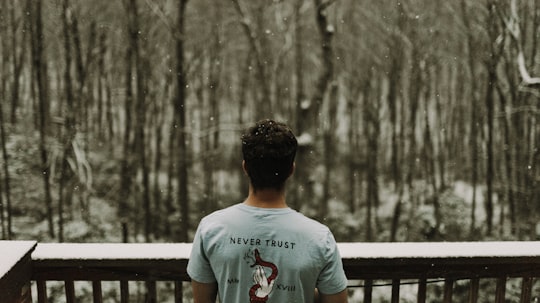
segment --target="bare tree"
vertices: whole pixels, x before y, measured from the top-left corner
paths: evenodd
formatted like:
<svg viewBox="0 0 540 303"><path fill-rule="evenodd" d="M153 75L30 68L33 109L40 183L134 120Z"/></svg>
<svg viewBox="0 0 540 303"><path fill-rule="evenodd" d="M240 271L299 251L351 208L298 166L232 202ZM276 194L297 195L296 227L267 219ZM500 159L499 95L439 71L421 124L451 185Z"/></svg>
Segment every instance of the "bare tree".
<svg viewBox="0 0 540 303"><path fill-rule="evenodd" d="M20 105L20 94L21 76L24 64L26 49L26 40L27 32L24 28L21 32L20 28L21 18L18 17L14 3L10 1L8 1L11 23L11 43L13 79L11 95L11 112L10 119L12 124L17 123L17 111ZM19 33L22 32L22 35Z"/></svg>
<svg viewBox="0 0 540 303"><path fill-rule="evenodd" d="M5 123L3 105L0 101L0 136L2 147L3 161L4 159L3 168L3 172L4 172L2 185L1 183L0 187L0 227L2 235L2 239L12 239L12 221L11 214L12 216L10 197L10 186L8 165L9 158L6 146ZM6 205L4 205L4 199L1 191L4 191L6 195ZM0 89L3 89L3 86L0 86Z"/></svg>
<svg viewBox="0 0 540 303"><path fill-rule="evenodd" d="M494 166L494 127L495 95L496 84L498 80L497 70L504 46L504 41L498 41L498 37L500 36L498 19L496 15L495 1L487 1L488 16L486 21L488 29L489 46L489 55L486 61L487 81L485 100L485 104L487 115L487 136L486 149L487 155L486 162L486 199L485 203L487 226L487 234L491 235L493 228L494 205L493 204L493 184L495 171Z"/></svg>
<svg viewBox="0 0 540 303"><path fill-rule="evenodd" d="M270 83L268 74L267 61L268 59L264 57L262 46L258 36L257 35L257 31L251 19L240 2L240 0L232 0L235 8L241 19L241 24L246 36L247 36L248 40L256 67L256 76L262 91L261 99L259 101L260 107L256 114L256 119L260 119L272 113L273 111L271 99L271 94Z"/></svg>
<svg viewBox="0 0 540 303"><path fill-rule="evenodd" d="M177 32L175 33L176 51L176 85L177 93L174 104L177 138L177 145L178 149L177 154L178 158L177 169L178 195L178 201L181 212L181 227L178 240L184 242L188 241L188 231L190 226L189 219L189 211L188 176L188 172L186 136L186 84L187 82L184 62L185 17L187 0L177 0L178 9L177 12Z"/></svg>
<svg viewBox="0 0 540 303"><path fill-rule="evenodd" d="M538 40L535 33L540 22L539 4L534 1L527 1L521 2L512 0L504 6L498 3L498 13L505 26L506 30L510 37L513 46L510 60L514 62L511 66L507 65L507 72L516 69L521 81L519 85L507 73L507 79L511 89L510 93L511 101L516 101L516 110L520 108L529 110L521 110L519 115L512 112L508 112L513 130L511 138L516 143L509 146L516 146L514 166L519 163L527 163L527 170L514 169L515 180L513 183L516 187L516 200L523 199L523 203L516 204L516 215L520 218L514 227L517 231L518 237L536 238L537 211L539 207L536 199L540 194L538 190L538 172L536 163L540 160L539 153L535 143L539 131L536 125L536 114L540 107L537 101L540 84L540 78L531 75L529 71L534 65L537 54ZM532 29L531 39L525 39L528 29ZM520 13L526 16L521 18ZM532 51L527 55L527 50ZM523 232L529 233L524 236ZM530 56L528 61L526 56Z"/></svg>
<svg viewBox="0 0 540 303"><path fill-rule="evenodd" d="M525 86L540 86L540 77L535 77L530 75L526 65L526 61L524 52L523 47L523 43L521 30L520 23L520 18L518 14L518 2L515 0L511 0L510 5L510 14L507 18L503 19L505 21L506 27L512 38L517 49L517 55L516 62L518 66L520 75Z"/></svg>
<svg viewBox="0 0 540 303"><path fill-rule="evenodd" d="M9 47L7 47L7 39L3 39L1 43L0 52L1 56L0 65L3 71L0 75L0 98L6 99L7 88L7 81L8 73L6 72L8 63L8 57L9 53L5 50ZM7 239L9 233L6 228L6 214L5 209L8 208L4 204L4 199L2 193L3 187L0 183L0 226L2 237L2 239ZM2 149L5 150L6 143L4 133L4 129L3 106L1 101L0 103L0 129L2 138ZM4 36L7 31L7 23L4 10L0 7L0 35ZM7 213L9 221L9 210ZM7 179L7 175L3 177ZM7 163L3 164L7 166Z"/></svg>
<svg viewBox="0 0 540 303"><path fill-rule="evenodd" d="M297 108L296 117L296 125L299 136L299 148L297 156L297 168L296 172L297 178L300 182L298 185L299 191L296 198L298 208L300 200L313 201L314 197L313 186L315 181L312 176L312 172L318 156L315 150L315 139L317 135L317 127L319 124L319 114L323 104L325 95L329 86L333 79L334 75L333 41L334 28L328 19L327 9L334 1L328 1L314 0L315 18L319 39L321 65L313 91L309 99L303 100ZM320 216L320 210L325 208L324 204L328 201L320 201L319 214Z"/></svg>
<svg viewBox="0 0 540 303"><path fill-rule="evenodd" d="M302 17L301 8L304 2L303 0L295 0L294 3L293 13L294 31L294 58L295 100L295 113L301 113L303 104L305 102L306 96L304 81L304 57L303 34L301 18ZM302 181L305 175L302 175L302 168L293 175L294 182L300 186L294 186L292 201L292 206L298 209L302 206L300 196L300 191L306 184ZM295 128L298 133L302 127L301 120L297 114Z"/></svg>
<svg viewBox="0 0 540 303"><path fill-rule="evenodd" d="M64 83L66 106L64 124L64 131L61 138L62 146L62 152L60 178L58 189L58 231L58 238L59 242L64 242L64 204L71 205L71 189L66 194L64 191L66 187L73 188L65 185L72 182L73 175L69 166L69 158L72 157L72 146L76 133L74 110L74 96L71 75L72 58L70 29L71 25L69 18L70 18L71 11L69 0L64 0L62 7L62 17L64 40L64 52L65 60Z"/></svg>
<svg viewBox="0 0 540 303"><path fill-rule="evenodd" d="M373 84L379 79L374 74L374 67L366 69L366 76L362 88L363 92L362 115L362 124L363 134L367 142L365 154L367 159L366 164L366 219L364 223L366 227L365 236L365 241L374 241L374 235L373 224L375 211L380 204L379 197L378 168L380 132L381 128L380 123L380 104L381 100L380 91L380 84Z"/></svg>
<svg viewBox="0 0 540 303"><path fill-rule="evenodd" d="M402 82L404 48L405 44L401 34L398 32L393 34L390 45L389 87L387 97L387 101L389 109L391 134L391 165L392 179L394 184L394 188L398 191L398 197L393 211L390 236L390 241L396 241L400 218L403 206L403 201L404 185L402 181L402 170L399 165L400 159L400 141L402 141L398 132L399 127L398 120L398 109L399 93ZM396 9L397 14L396 23L396 28L401 29L405 27L407 20L407 15L402 3L398 1ZM401 135L405 134L402 129Z"/></svg>
<svg viewBox="0 0 540 303"><path fill-rule="evenodd" d="M49 93L48 70L45 45L43 16L42 9L42 0L34 2L27 0L27 8L30 13L29 18L35 22L30 26L30 34L32 45L32 53L34 78L36 82L38 105L39 109L38 113L38 126L40 137L39 145L41 164L42 176L43 180L45 197L44 196L49 232L49 236L54 239L55 233L53 218L53 206L51 192L50 169L50 163L48 159L47 138L49 131L50 116L49 113L50 106Z"/></svg>
<svg viewBox="0 0 540 303"><path fill-rule="evenodd" d="M125 121L124 122L124 132L122 146L122 152L123 154L121 162L119 203L118 206L117 213L124 230L122 233L127 234L126 227L127 229L128 216L130 212L130 208L128 202L131 197L131 190L133 182L134 168L134 162L132 150L134 146L132 133L134 92L132 84L134 52L132 47L127 47L126 51L125 66L125 82L126 90L124 104ZM130 35L138 35L137 30L128 30L128 36L130 43L134 40ZM131 20L128 20L128 29L132 29ZM129 3L125 2L126 8L129 6ZM127 238L123 240L126 242Z"/></svg>
<svg viewBox="0 0 540 303"><path fill-rule="evenodd" d="M473 188L472 195L471 219L470 226L470 236L474 234L476 227L476 195L478 179L478 128L478 93L477 95L478 85L476 82L476 67L475 54L476 44L472 26L470 23L469 13L467 7L468 0L461 0L461 10L463 22L466 28L467 38L466 42L467 50L468 76L469 75L471 90L471 95L469 98L471 99L470 120L470 129L471 163L472 167L471 178L471 184Z"/></svg>

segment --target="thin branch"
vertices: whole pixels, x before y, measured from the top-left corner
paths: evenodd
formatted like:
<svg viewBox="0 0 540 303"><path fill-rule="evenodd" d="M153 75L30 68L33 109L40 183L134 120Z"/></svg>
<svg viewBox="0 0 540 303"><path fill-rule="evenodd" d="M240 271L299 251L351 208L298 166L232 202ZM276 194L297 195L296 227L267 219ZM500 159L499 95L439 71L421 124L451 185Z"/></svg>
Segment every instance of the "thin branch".
<svg viewBox="0 0 540 303"><path fill-rule="evenodd" d="M151 9L154 14L159 17L159 19L171 33L172 32L176 29L170 24L169 19L165 13L161 7L160 9L159 4L158 4L149 0L146 0L146 2L147 6Z"/></svg>
<svg viewBox="0 0 540 303"><path fill-rule="evenodd" d="M517 58L517 62L520 75L522 79L522 84L525 86L536 86L540 87L540 77L532 77L527 70L524 53L521 43L521 31L519 25L519 18L517 10L517 4L516 0L512 0L510 5L511 9L510 16L507 18L503 18L504 23L509 33L513 39L516 45L518 51Z"/></svg>
<svg viewBox="0 0 540 303"><path fill-rule="evenodd" d="M335 0L329 0L327 1L326 1L320 4L318 8L316 8L320 11L324 11L324 10L335 2L337 1Z"/></svg>

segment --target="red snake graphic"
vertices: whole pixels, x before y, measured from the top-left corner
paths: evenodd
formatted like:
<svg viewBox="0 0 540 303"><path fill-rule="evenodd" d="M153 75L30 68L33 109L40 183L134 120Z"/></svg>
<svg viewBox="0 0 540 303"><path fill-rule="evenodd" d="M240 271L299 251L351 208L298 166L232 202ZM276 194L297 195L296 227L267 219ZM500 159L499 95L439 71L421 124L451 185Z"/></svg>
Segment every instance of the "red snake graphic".
<svg viewBox="0 0 540 303"><path fill-rule="evenodd" d="M255 263L251 267L259 266L268 267L272 269L271 275L267 278L267 282L269 286L271 283L276 278L278 274L278 270L276 266L272 263L262 260L259 253L258 248L254 250L255 259ZM262 286L257 283L251 287L249 293L251 303L260 303L268 301L268 294L264 297L258 297L255 292Z"/></svg>

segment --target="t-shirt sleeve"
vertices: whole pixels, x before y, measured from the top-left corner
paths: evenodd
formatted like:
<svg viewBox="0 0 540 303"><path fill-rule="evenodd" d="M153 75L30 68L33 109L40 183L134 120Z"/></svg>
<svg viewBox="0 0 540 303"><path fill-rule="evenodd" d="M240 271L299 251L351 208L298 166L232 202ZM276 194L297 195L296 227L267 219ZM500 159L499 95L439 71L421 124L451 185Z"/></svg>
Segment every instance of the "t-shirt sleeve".
<svg viewBox="0 0 540 303"><path fill-rule="evenodd" d="M206 254L204 247L202 228L203 223L201 222L199 225L195 235L191 252L187 267L187 272L190 278L198 282L205 283L210 283L217 282L213 271L210 265L210 262Z"/></svg>
<svg viewBox="0 0 540 303"><path fill-rule="evenodd" d="M327 237L324 258L325 265L324 265L317 281L317 287L320 292L324 294L336 294L347 288L347 279L344 272L341 257L339 251L338 251L336 242L331 232L329 230Z"/></svg>

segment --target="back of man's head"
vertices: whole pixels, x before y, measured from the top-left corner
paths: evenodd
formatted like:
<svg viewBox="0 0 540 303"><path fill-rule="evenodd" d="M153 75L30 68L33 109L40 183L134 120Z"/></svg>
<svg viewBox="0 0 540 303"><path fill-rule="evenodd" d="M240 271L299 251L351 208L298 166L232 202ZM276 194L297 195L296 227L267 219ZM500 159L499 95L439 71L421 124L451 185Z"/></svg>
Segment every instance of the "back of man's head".
<svg viewBox="0 0 540 303"><path fill-rule="evenodd" d="M242 150L246 171L250 179L251 184L254 190L266 189L283 190L285 182L290 175L292 171L297 148L297 141L291 129L285 124L270 119L266 119L257 122L242 135Z"/></svg>

